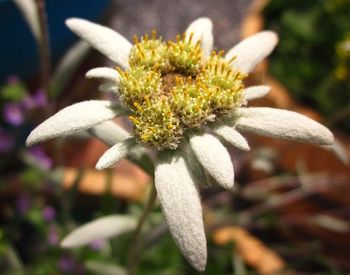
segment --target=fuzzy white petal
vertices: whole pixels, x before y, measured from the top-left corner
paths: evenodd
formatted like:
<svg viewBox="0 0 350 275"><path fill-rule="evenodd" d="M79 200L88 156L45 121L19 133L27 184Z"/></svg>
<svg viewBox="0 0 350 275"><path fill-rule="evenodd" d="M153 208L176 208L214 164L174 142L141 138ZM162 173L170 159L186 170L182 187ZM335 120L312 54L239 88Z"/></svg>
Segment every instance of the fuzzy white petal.
<svg viewBox="0 0 350 275"><path fill-rule="evenodd" d="M125 69L129 66L128 61L129 54L132 47L131 43L124 37L113 30L107 27L102 26L98 24L93 23L83 19L75 18L70 19L66 20L66 24L73 32L86 41L94 48L104 54L113 61Z"/></svg>
<svg viewBox="0 0 350 275"><path fill-rule="evenodd" d="M212 128L213 132L217 135L224 139L227 142L231 144L241 150L245 151L249 151L251 149L250 148L245 138L236 130L232 127L225 125L222 125Z"/></svg>
<svg viewBox="0 0 350 275"><path fill-rule="evenodd" d="M84 225L79 227L70 233L63 239L61 243L61 247L68 248L76 247L88 244L95 240L100 239L105 239L117 236L122 234L133 230L136 226L136 221L134 217L123 215L110 215L95 220Z"/></svg>
<svg viewBox="0 0 350 275"><path fill-rule="evenodd" d="M203 55L207 57L211 55L210 54L213 48L212 21L208 18L203 17L196 20L189 25L185 32L186 34L186 39L190 39L189 38L192 32L193 33L192 42L193 43L195 44L198 40L201 40L201 46L203 53Z"/></svg>
<svg viewBox="0 0 350 275"><path fill-rule="evenodd" d="M39 43L41 38L40 25L38 13L36 5L35 0L14 0L14 2L18 7L22 13L30 28L34 36L38 43Z"/></svg>
<svg viewBox="0 0 350 275"><path fill-rule="evenodd" d="M263 97L270 92L271 88L270 86L263 85L259 85L257 86L252 86L245 89L244 90L244 96L247 101L248 101L261 98Z"/></svg>
<svg viewBox="0 0 350 275"><path fill-rule="evenodd" d="M27 138L26 144L29 146L42 141L60 136L65 136L81 130L84 130L90 128L95 125L114 118L115 117L124 114L124 110L119 106L113 106L110 101L96 100L91 100L78 103L68 106L46 120L34 129Z"/></svg>
<svg viewBox="0 0 350 275"><path fill-rule="evenodd" d="M193 181L184 159L181 155L175 152L160 153L156 164L155 173L155 184L157 191L158 197L160 201L171 233L182 253L193 267L200 271L204 270L206 265L207 255L206 239L204 229L201 204L199 194Z"/></svg>
<svg viewBox="0 0 350 275"><path fill-rule="evenodd" d="M278 38L275 32L269 31L262 31L243 40L230 50L228 52L225 57L229 61L232 57L236 57L232 64L233 67L238 69L244 73L248 73L252 71L255 67L258 64L266 57L270 54L275 47L278 41Z"/></svg>
<svg viewBox="0 0 350 275"><path fill-rule="evenodd" d="M238 130L242 130L262 135L287 139L323 145L332 144L334 140L333 134L324 126L305 116L292 111L263 107L240 108L235 111L236 119L236 127Z"/></svg>
<svg viewBox="0 0 350 275"><path fill-rule="evenodd" d="M337 139L335 139L333 144L329 145L322 145L322 148L334 153L337 158L342 161L345 165L349 165L350 162L346 147Z"/></svg>
<svg viewBox="0 0 350 275"><path fill-rule="evenodd" d="M67 50L56 67L50 85L50 89L52 89L55 95L65 87L70 79L72 75L80 65L91 49L91 48L84 40L80 40L77 42Z"/></svg>
<svg viewBox="0 0 350 275"><path fill-rule="evenodd" d="M198 160L190 146L189 147L187 143L185 147L183 145L182 152L186 161L187 166L191 173L196 184L205 186L209 186L213 184L211 184L211 179L208 175L208 174Z"/></svg>
<svg viewBox="0 0 350 275"><path fill-rule="evenodd" d="M86 273L96 274L111 275L127 275L127 270L123 267L114 263L106 263L105 261L93 260L88 260L84 262L84 268L85 268L87 272Z"/></svg>
<svg viewBox="0 0 350 275"><path fill-rule="evenodd" d="M96 165L96 169L101 170L112 167L119 161L124 158L125 158L129 150L130 150L132 146L136 144L134 138L131 138L117 143L110 148L101 156Z"/></svg>
<svg viewBox="0 0 350 275"><path fill-rule="evenodd" d="M89 70L85 75L88 78L100 78L112 81L118 81L120 76L119 77L119 73L114 69L106 67L97 67L99 68L94 68Z"/></svg>
<svg viewBox="0 0 350 275"><path fill-rule="evenodd" d="M111 146L132 136L131 135L128 131L127 131L115 123L111 121L107 121L93 127L88 130L89 134L100 139L101 140L105 143Z"/></svg>
<svg viewBox="0 0 350 275"><path fill-rule="evenodd" d="M232 189L234 182L234 172L233 167L230 156L227 150L217 138L212 135L208 134L203 134L201 135L195 135L191 136L189 142L192 149L197 157L199 161L210 175L223 187L227 189Z"/></svg>
<svg viewBox="0 0 350 275"><path fill-rule="evenodd" d="M119 87L117 83L104 83L100 85L99 84L98 90L104 93L118 93L119 91Z"/></svg>
<svg viewBox="0 0 350 275"><path fill-rule="evenodd" d="M91 135L99 139L107 145L112 146L119 142L120 142L132 137L132 134L127 131L115 123L111 121L107 121L97 125L89 129L88 132ZM127 154L132 160L136 160L140 163L144 164L146 156L146 149L140 145L136 145L131 147Z"/></svg>

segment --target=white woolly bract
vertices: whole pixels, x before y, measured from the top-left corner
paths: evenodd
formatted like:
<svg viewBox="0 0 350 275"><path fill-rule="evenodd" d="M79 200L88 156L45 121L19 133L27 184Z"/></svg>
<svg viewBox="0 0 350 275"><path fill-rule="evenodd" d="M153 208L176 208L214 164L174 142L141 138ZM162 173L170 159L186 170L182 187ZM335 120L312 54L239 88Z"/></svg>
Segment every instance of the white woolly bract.
<svg viewBox="0 0 350 275"><path fill-rule="evenodd" d="M60 136L66 136L78 131L87 129L105 121L110 120L119 115L122 115L124 111L118 106L112 106L111 101L95 100L85 101L68 106L47 119L33 130L28 137L26 143L29 146L42 141Z"/></svg>
<svg viewBox="0 0 350 275"><path fill-rule="evenodd" d="M109 28L88 21L83 19L71 18L66 21L66 25L76 34L87 42L93 47L105 55L120 66L124 68L128 68L129 64L128 63L129 54L132 47L131 43L121 35Z"/></svg>
<svg viewBox="0 0 350 275"><path fill-rule="evenodd" d="M84 263L84 269L89 273L95 274L112 275L127 275L127 271L126 271L125 267L115 263L107 263L104 261L100 261L97 259L95 260L86 260Z"/></svg>
<svg viewBox="0 0 350 275"><path fill-rule="evenodd" d="M335 139L333 144L329 145L322 145L321 147L329 151L334 153L337 158L342 161L345 165L349 165L350 161L350 156L348 155L347 148L337 139Z"/></svg>
<svg viewBox="0 0 350 275"><path fill-rule="evenodd" d="M67 235L61 242L61 247L67 248L71 248L88 244L95 240L102 239L106 239L117 236L130 231L136 227L136 222L135 218L130 216L124 215L110 215L95 220L84 225L79 227Z"/></svg>
<svg viewBox="0 0 350 275"><path fill-rule="evenodd" d="M197 157L199 161L208 173L223 187L227 189L232 189L234 182L234 172L233 167L230 156L227 150L217 138L212 135L208 134L203 134L201 135L194 135L191 137L189 142L192 149Z"/></svg>
<svg viewBox="0 0 350 275"><path fill-rule="evenodd" d="M104 93L117 93L119 90L119 88L116 83L104 83L100 85L99 84L98 90Z"/></svg>
<svg viewBox="0 0 350 275"><path fill-rule="evenodd" d="M14 0L14 2L20 10L21 11L31 30L33 35L39 44L41 38L40 25L38 10L36 4L34 0Z"/></svg>
<svg viewBox="0 0 350 275"><path fill-rule="evenodd" d="M88 78L100 78L116 82L120 77L119 73L114 69L106 67L99 67L91 69L84 75Z"/></svg>
<svg viewBox="0 0 350 275"><path fill-rule="evenodd" d="M234 68L239 70L243 73L248 73L252 71L262 60L270 54L278 42L278 38L275 32L269 31L263 31L249 37L245 39L240 42L230 50L228 52L225 57L225 59L229 60L233 57L236 57L234 61L231 63Z"/></svg>
<svg viewBox="0 0 350 275"><path fill-rule="evenodd" d="M132 136L131 135L128 131L127 131L115 123L111 121L106 121L91 128L87 131L93 136L96 137L104 142L110 146L112 146L118 142L122 141Z"/></svg>
<svg viewBox="0 0 350 275"><path fill-rule="evenodd" d="M193 33L192 42L195 44L200 39L201 43L202 52L205 57L209 57L211 52L213 48L212 21L208 18L202 17L204 18L199 18L191 23L188 27L185 32L186 33L186 37L188 40L192 32Z"/></svg>
<svg viewBox="0 0 350 275"><path fill-rule="evenodd" d="M171 233L182 253L193 267L200 271L204 271L206 264L207 256L206 239L204 229L201 204L198 192L187 167L184 158L176 151L164 152L159 153L159 157L156 163L155 172L155 186L157 190L158 197L160 201Z"/></svg>
<svg viewBox="0 0 350 275"><path fill-rule="evenodd" d="M117 162L126 157L127 154L131 147L136 143L134 138L129 138L129 139L122 141L121 141L114 145L110 148L101 156L96 165L96 169L101 170L112 167L117 164Z"/></svg>
<svg viewBox="0 0 350 275"><path fill-rule="evenodd" d="M222 125L215 127L212 129L215 134L222 138L227 142L241 150L245 151L249 151L251 149L250 148L245 138L236 130L232 127L225 125Z"/></svg>
<svg viewBox="0 0 350 275"><path fill-rule="evenodd" d="M80 40L68 49L60 60L60 61L55 67L55 69L50 85L54 91L58 91L64 88L71 77L80 65L91 49L91 48L84 40Z"/></svg>
<svg viewBox="0 0 350 275"><path fill-rule="evenodd" d="M299 141L310 143L326 145L328 144L332 144L334 140L333 135L327 128L313 120L305 116L292 111L263 107L252 107L248 108L240 108L235 111L236 129L251 132L262 135Z"/></svg>
<svg viewBox="0 0 350 275"><path fill-rule="evenodd" d="M245 89L244 88L243 94L244 92L244 98L248 101L261 98L263 97L270 92L271 88L270 86L263 85L260 85L256 86L252 86Z"/></svg>

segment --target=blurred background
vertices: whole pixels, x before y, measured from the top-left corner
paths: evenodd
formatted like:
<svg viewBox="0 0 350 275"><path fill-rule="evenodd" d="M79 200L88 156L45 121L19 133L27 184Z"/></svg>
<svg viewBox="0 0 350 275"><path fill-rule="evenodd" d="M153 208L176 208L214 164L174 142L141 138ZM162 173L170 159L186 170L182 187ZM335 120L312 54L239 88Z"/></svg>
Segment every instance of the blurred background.
<svg viewBox="0 0 350 275"><path fill-rule="evenodd" d="M99 172L94 169L95 163L108 146L83 134L64 139L55 140L30 148L25 148L25 139L33 128L61 108L82 100L111 97L99 90L100 82L84 78L85 72L95 66L114 66L97 51L92 50L65 27L65 18L79 17L110 26L131 41L133 35L139 36L155 30L166 39L172 39L198 17L204 16L212 18L215 49L227 51L241 39L265 29L275 30L280 36L279 44L268 60L260 65L247 80L247 85L268 84L273 90L264 98L251 103L255 106L269 106L297 111L318 121L330 128L336 137L336 146L322 147L253 136L247 137L252 150L243 153L231 147L230 151L235 169L237 188L231 193L217 186L210 186L201 190L209 249L208 269L201 274L350 274L350 170L348 164L350 150L350 0L344 0L196 0L192 1L82 0L71 1L65 0L0 0L0 33L2 38L0 46L0 149L0 274L125 274L126 254L131 237L130 231L111 240L97 240L85 246L71 250L60 248L59 243L71 230L98 217L118 213L138 217L142 210L151 180L141 169L124 159L114 170ZM139 274L197 274L183 258L170 236L158 205L150 217L144 235L144 249ZM30 23L32 13L40 15L38 25ZM128 129L128 122L117 120L122 125Z"/></svg>

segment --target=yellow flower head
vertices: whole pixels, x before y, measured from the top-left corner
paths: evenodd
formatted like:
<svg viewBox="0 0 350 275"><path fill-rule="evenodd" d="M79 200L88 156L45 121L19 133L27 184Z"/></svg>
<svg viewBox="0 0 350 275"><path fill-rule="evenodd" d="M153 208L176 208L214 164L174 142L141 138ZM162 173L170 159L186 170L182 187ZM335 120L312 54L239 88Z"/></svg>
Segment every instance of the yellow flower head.
<svg viewBox="0 0 350 275"><path fill-rule="evenodd" d="M121 77L119 91L122 104L130 110L133 114L129 117L133 124L136 136L139 141L159 150L177 148L182 136L187 129L200 127L206 122L223 116L244 103L243 96L243 73L233 69L230 63L223 58L223 51L217 53L213 51L210 57L204 58L200 44L200 40L196 43L192 43L192 32L186 40L186 34L176 36L176 41L164 41L153 31L151 36L146 34L139 39L134 37L134 45L131 50L129 58L129 68L124 71L117 69Z"/></svg>

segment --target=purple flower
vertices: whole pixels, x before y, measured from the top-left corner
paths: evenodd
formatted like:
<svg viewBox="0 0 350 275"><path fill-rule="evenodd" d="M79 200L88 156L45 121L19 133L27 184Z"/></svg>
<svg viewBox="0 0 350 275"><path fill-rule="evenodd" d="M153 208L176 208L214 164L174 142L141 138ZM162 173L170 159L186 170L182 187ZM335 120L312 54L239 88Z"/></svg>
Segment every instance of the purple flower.
<svg viewBox="0 0 350 275"><path fill-rule="evenodd" d="M34 108L44 107L47 103L47 99L45 91L41 89L40 89L36 91L32 96L28 95L25 97L22 103L24 107L26 110L30 110Z"/></svg>
<svg viewBox="0 0 350 275"><path fill-rule="evenodd" d="M59 242L59 237L57 229L55 225L53 224L52 223L49 227L48 232L48 243L53 246L56 246Z"/></svg>
<svg viewBox="0 0 350 275"><path fill-rule="evenodd" d="M22 102L23 108L26 110L30 110L36 107L35 103L31 96L27 95L23 98Z"/></svg>
<svg viewBox="0 0 350 275"><path fill-rule="evenodd" d="M49 222L54 220L55 216L56 216L56 212L54 208L50 206L46 206L46 208L45 206L42 213L44 220L45 220Z"/></svg>
<svg viewBox="0 0 350 275"><path fill-rule="evenodd" d="M17 200L16 203L16 207L18 212L22 215L24 215L29 211L30 207L31 201L30 197L26 194L21 194Z"/></svg>
<svg viewBox="0 0 350 275"><path fill-rule="evenodd" d="M74 259L70 256L68 255L66 255L59 259L58 266L60 271L65 272L73 272L75 268L75 263Z"/></svg>
<svg viewBox="0 0 350 275"><path fill-rule="evenodd" d="M89 247L93 250L99 251L100 250L104 247L106 243L105 241L101 239L99 239L92 241L89 245Z"/></svg>
<svg viewBox="0 0 350 275"><path fill-rule="evenodd" d="M6 104L5 104L3 112L4 120L11 125L16 126L20 125L23 121L24 119L23 109L22 109L20 104L16 103L8 103Z"/></svg>
<svg viewBox="0 0 350 275"><path fill-rule="evenodd" d="M37 160L41 167L45 169L49 169L51 168L53 163L51 159L47 156L43 149L39 146L34 146L36 147L29 148L28 150L31 155Z"/></svg>
<svg viewBox="0 0 350 275"><path fill-rule="evenodd" d="M0 153L5 153L9 151L13 146L14 144L14 140L12 136L6 132L1 128L0 129Z"/></svg>
<svg viewBox="0 0 350 275"><path fill-rule="evenodd" d="M32 98L36 105L36 107L44 107L47 103L47 99L45 91L41 89L38 90L33 94Z"/></svg>

